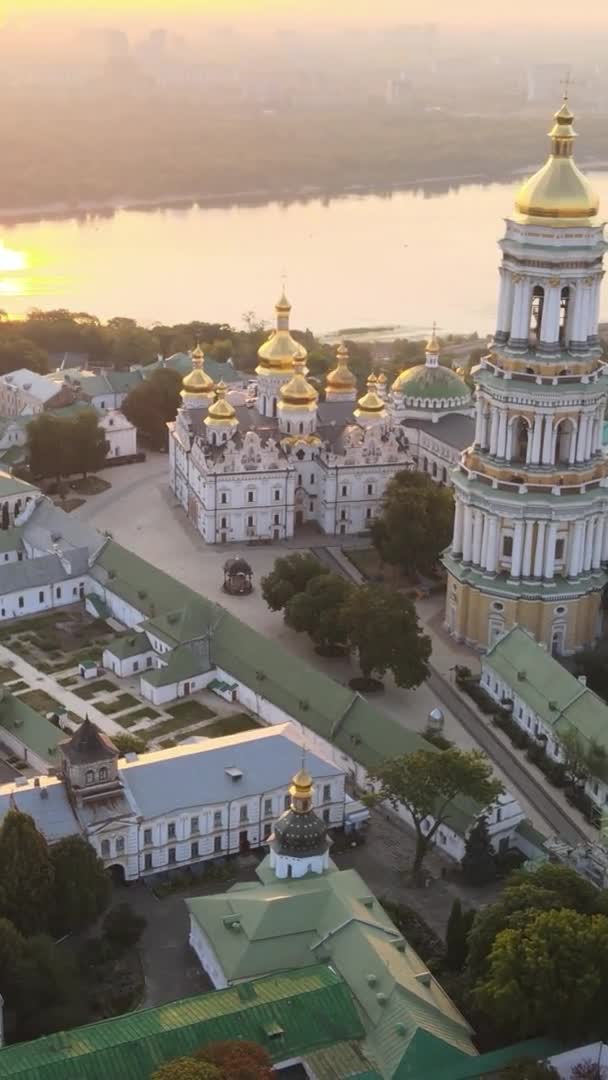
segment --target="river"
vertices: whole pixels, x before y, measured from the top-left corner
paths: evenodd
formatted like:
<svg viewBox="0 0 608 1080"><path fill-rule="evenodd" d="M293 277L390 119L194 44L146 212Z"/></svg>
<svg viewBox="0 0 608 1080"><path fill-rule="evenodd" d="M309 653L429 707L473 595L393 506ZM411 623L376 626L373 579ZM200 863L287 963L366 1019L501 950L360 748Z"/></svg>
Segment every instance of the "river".
<svg viewBox="0 0 608 1080"><path fill-rule="evenodd" d="M296 327L309 327L318 333L349 327L400 326L403 334L421 334L436 320L440 331L489 333L493 328L502 219L512 211L515 183L467 184L448 191L408 190L385 195L366 194L298 202L143 210L119 210L112 214L81 218L40 220L0 226L0 309L19 317L32 307L61 307L93 313L105 319L117 315L131 316L143 324L188 322L194 319L226 322L240 328L245 311L269 321L285 274ZM608 209L608 172L591 172L590 178ZM608 291L604 290L602 317L608 319Z"/></svg>

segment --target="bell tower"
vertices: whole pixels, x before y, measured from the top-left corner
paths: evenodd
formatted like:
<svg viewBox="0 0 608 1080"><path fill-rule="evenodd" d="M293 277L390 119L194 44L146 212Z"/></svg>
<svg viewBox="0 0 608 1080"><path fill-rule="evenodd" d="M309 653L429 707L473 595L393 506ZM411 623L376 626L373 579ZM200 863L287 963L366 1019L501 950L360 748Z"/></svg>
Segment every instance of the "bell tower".
<svg viewBox="0 0 608 1080"><path fill-rule="evenodd" d="M608 380L598 337L600 291L605 247L603 222L597 221L598 197L573 160L574 118L565 99L550 131L551 149L547 163L520 188L503 240L496 332L489 351L473 374L476 386L476 423L474 443L464 453L453 475L456 505L453 542L443 558L448 574L446 626L454 636L484 650L515 623L521 624L556 653L571 653L594 642L600 631L600 599L606 580L604 565L608 558L608 468L602 452L603 423L608 399Z"/></svg>

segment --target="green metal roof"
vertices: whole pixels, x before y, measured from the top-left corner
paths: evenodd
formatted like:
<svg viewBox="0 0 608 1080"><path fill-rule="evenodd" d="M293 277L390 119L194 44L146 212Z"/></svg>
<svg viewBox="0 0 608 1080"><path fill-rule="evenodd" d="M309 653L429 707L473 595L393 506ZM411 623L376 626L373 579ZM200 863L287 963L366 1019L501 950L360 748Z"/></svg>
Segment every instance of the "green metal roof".
<svg viewBox="0 0 608 1080"><path fill-rule="evenodd" d="M6 553L21 550L21 539L24 527L18 526L3 530L0 529L0 553Z"/></svg>
<svg viewBox="0 0 608 1080"><path fill-rule="evenodd" d="M266 884L237 885L226 893L186 900L191 916L208 938L229 982L241 980L274 970L303 968L323 958L344 978L358 1006L366 1031L364 1050L385 1077L426 1076L426 1072L402 1071L404 1061L443 1065L453 1058L475 1054L469 1025L398 930L355 870L339 871L333 869L321 875L310 874L301 879L271 880ZM263 862L259 877L268 880Z"/></svg>
<svg viewBox="0 0 608 1080"><path fill-rule="evenodd" d="M88 593L86 599L91 605L100 619L107 619L111 617L110 609L104 599L95 593Z"/></svg>
<svg viewBox="0 0 608 1080"><path fill-rule="evenodd" d="M564 1051L567 1047L552 1039L537 1038L510 1045L458 1063L452 1062L447 1067L435 1069L431 1072L411 1075L411 1080L418 1080L418 1075L425 1080L474 1080L474 1078L496 1078L509 1065L521 1059L530 1059L538 1061L546 1061L549 1057Z"/></svg>
<svg viewBox="0 0 608 1080"><path fill-rule="evenodd" d="M171 643L209 636L212 663L235 679L254 689L287 714L315 732L366 768L372 768L388 757L429 748L430 744L412 729L404 726L387 713L286 650L278 643L263 636L216 603L197 593L112 540L107 540L90 572L93 577L147 617L142 625ZM448 823L463 836L482 809L465 800L455 800ZM205 669L198 668L180 676L184 680ZM175 680L166 675L163 685Z"/></svg>
<svg viewBox="0 0 608 1080"><path fill-rule="evenodd" d="M406 401L423 400L429 400L436 401L439 407L445 407L446 403L455 399L461 406L471 402L471 393L464 380L449 368L441 365L434 367L423 365L417 365L406 370L398 376L394 390L402 395Z"/></svg>
<svg viewBox="0 0 608 1080"><path fill-rule="evenodd" d="M558 736L573 729L585 743L597 743L608 752L608 706L591 690L586 687L545 650L526 630L516 625L487 651L485 662L525 703Z"/></svg>
<svg viewBox="0 0 608 1080"><path fill-rule="evenodd" d="M171 1058L188 1055L208 1042L239 1039L251 1040L265 1047L274 1061L300 1057L308 1051L363 1036L363 1028L345 983L336 973L321 965L302 971L284 973L236 987L205 994L78 1028L0 1050L0 1080L110 1080L147 1080L158 1066ZM282 1036L272 1038L268 1033L273 1028L282 1030Z"/></svg>
<svg viewBox="0 0 608 1080"><path fill-rule="evenodd" d="M206 355L203 364L203 370L215 383L222 381L226 384L242 382L250 377L245 373L237 371L228 362L219 362ZM146 366L143 370L144 377L147 377L148 373L159 369L166 368L173 370L182 375L188 374L192 369L192 357L187 353L180 352L168 357L154 362Z"/></svg>
<svg viewBox="0 0 608 1080"><path fill-rule="evenodd" d="M189 646L185 645L175 649L168 655L167 664L161 667L146 670L141 673L141 681L155 687L164 686L190 679L207 671L209 668L201 657L195 654Z"/></svg>
<svg viewBox="0 0 608 1080"><path fill-rule="evenodd" d="M124 636L116 638L104 647L104 651L106 650L117 659L122 660L152 652L152 647L146 634L142 632L134 632Z"/></svg>
<svg viewBox="0 0 608 1080"><path fill-rule="evenodd" d="M0 691L0 740L3 729L21 741L24 745L50 764L56 763L57 758L57 749L60 743L65 741L66 734L20 699L3 687Z"/></svg>
<svg viewBox="0 0 608 1080"><path fill-rule="evenodd" d="M479 588L485 593L498 597L515 597L521 599L551 599L572 598L588 594L592 591L601 591L608 580L606 573L598 570L582 579L573 582L558 576L550 583L531 583L511 582L506 572L500 573L490 578L481 571L469 566L465 566L460 559L455 559L448 550L442 556L443 563L458 580ZM528 496L518 495L512 497L520 501ZM590 575L595 589L590 590ZM558 495L550 498L559 499ZM512 494L508 493L509 500Z"/></svg>
<svg viewBox="0 0 608 1080"><path fill-rule="evenodd" d="M0 471L0 498L12 495L25 495L35 496L39 493L37 488L25 481L19 479L4 471Z"/></svg>

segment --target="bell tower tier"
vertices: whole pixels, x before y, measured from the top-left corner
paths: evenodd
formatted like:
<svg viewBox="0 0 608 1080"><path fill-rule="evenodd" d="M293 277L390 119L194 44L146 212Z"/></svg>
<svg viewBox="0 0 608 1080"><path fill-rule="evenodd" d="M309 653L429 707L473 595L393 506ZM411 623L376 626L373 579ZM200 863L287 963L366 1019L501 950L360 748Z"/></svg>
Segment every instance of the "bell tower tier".
<svg viewBox="0 0 608 1080"><path fill-rule="evenodd" d="M604 250L603 224L595 221L599 200L572 160L573 118L566 101L555 117L551 154L545 166L519 189L514 217L507 220L502 249L497 327L490 350L473 373L476 386L476 423L474 443L463 454L453 478L456 503L453 542L443 559L448 572L446 626L454 636L484 650L515 623L520 623L556 653L570 653L592 643L600 633L602 592L607 581L603 566L608 560L608 464L602 452L603 425L608 399L608 380L599 342L598 325Z"/></svg>

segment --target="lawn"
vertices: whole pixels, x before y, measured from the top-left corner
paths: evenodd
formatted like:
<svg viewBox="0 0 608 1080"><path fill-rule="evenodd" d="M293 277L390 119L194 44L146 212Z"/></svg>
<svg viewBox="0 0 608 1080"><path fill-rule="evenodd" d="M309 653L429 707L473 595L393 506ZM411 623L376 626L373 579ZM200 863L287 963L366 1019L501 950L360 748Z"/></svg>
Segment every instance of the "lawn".
<svg viewBox="0 0 608 1080"><path fill-rule="evenodd" d="M12 694L27 688L29 684L22 680L23 679L19 679L12 683L7 685L7 688Z"/></svg>
<svg viewBox="0 0 608 1080"><path fill-rule="evenodd" d="M95 707L106 715L117 713L139 704L139 700L129 693L122 693L115 701L108 703L101 702L95 703Z"/></svg>
<svg viewBox="0 0 608 1080"><path fill-rule="evenodd" d="M178 711L178 707L172 710L170 718L145 730L147 737L151 739L156 739L187 727L199 720L203 720L215 716L207 707L200 705L201 713L196 713L191 710L183 712ZM187 705L196 705L201 703L193 702L188 702Z"/></svg>
<svg viewBox="0 0 608 1080"><path fill-rule="evenodd" d="M383 562L375 548L370 548L342 549L343 553L368 581L383 582L395 584L404 584L404 578L399 569Z"/></svg>
<svg viewBox="0 0 608 1080"><path fill-rule="evenodd" d="M42 690L38 689L33 689L19 696L19 699L27 704L32 708L40 713L45 714L49 712L62 712L63 710L61 703Z"/></svg>
<svg viewBox="0 0 608 1080"><path fill-rule="evenodd" d="M114 693L119 689L116 684L107 679L98 679L84 684L73 691L76 695L84 700L89 701L98 694L103 692Z"/></svg>
<svg viewBox="0 0 608 1080"><path fill-rule="evenodd" d="M95 475L87 475L89 476L70 481L70 488L80 494L92 495L104 492L111 487L111 483Z"/></svg>
<svg viewBox="0 0 608 1080"><path fill-rule="evenodd" d="M79 682L79 677L75 675L68 675L58 679L57 681L60 686L64 688L68 688L73 686Z"/></svg>
<svg viewBox="0 0 608 1080"><path fill-rule="evenodd" d="M202 736L208 738L217 738L232 735L257 728L261 726L255 719L248 714L242 713L230 715L229 716L219 717L207 725L204 725L192 731L188 732L188 736Z"/></svg>
<svg viewBox="0 0 608 1080"><path fill-rule="evenodd" d="M184 726L187 724L212 718L215 714L214 712L200 702L192 699L189 699L166 710L174 718L180 721L179 726Z"/></svg>
<svg viewBox="0 0 608 1080"><path fill-rule="evenodd" d="M177 744L175 740L171 738L166 738L168 739L161 740L160 745L161 748L171 748L176 746Z"/></svg>
<svg viewBox="0 0 608 1080"><path fill-rule="evenodd" d="M3 684L9 682L18 678L18 675L13 668L10 667L0 666L0 683Z"/></svg>
<svg viewBox="0 0 608 1080"><path fill-rule="evenodd" d="M139 709L135 710L126 717L125 717L119 721L123 726L130 726L133 724L145 719L157 719L161 714L160 712L151 706L144 706ZM128 725L125 721L129 721Z"/></svg>

